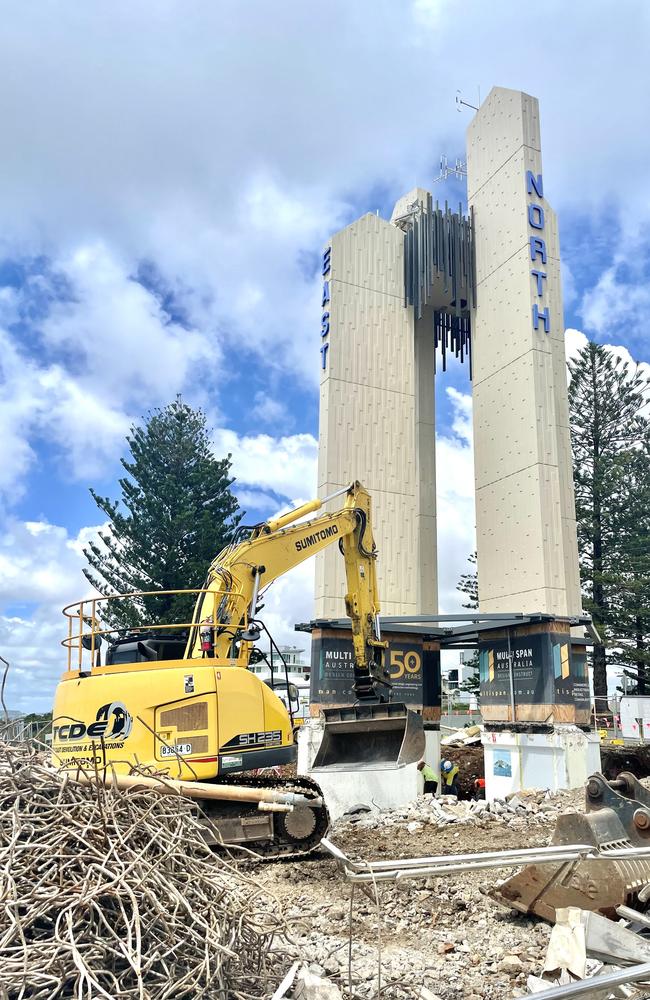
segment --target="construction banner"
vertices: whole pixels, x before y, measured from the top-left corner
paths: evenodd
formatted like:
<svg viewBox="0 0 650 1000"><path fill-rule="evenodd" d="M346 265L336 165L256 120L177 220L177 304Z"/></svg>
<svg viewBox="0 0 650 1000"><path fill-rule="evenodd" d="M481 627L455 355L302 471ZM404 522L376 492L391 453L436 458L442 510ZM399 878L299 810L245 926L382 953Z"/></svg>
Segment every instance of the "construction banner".
<svg viewBox="0 0 650 1000"><path fill-rule="evenodd" d="M384 654L392 689L392 701L404 703L415 710L440 705L440 652L419 636L383 633L389 645ZM354 653L350 630L315 629L312 636L310 703L323 707L349 704L354 701L353 686L354 675L353 671Z"/></svg>

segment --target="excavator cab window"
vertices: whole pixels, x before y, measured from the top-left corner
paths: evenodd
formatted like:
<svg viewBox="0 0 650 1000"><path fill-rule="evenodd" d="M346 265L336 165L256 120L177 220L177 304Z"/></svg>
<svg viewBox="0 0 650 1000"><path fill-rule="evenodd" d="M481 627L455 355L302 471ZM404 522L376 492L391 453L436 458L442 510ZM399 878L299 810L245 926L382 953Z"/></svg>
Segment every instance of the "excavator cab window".
<svg viewBox="0 0 650 1000"><path fill-rule="evenodd" d="M136 633L114 640L108 647L106 655L106 665L124 664L151 661L182 659L186 645L186 637L175 634L166 635L157 631L149 633Z"/></svg>

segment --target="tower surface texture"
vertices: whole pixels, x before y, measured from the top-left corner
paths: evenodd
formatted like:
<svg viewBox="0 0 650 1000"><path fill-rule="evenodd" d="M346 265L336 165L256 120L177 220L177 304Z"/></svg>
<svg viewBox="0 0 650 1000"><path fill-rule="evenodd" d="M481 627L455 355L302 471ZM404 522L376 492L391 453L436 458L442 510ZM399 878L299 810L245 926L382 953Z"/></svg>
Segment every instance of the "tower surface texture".
<svg viewBox="0 0 650 1000"><path fill-rule="evenodd" d="M404 234L396 225L368 213L333 237L323 256L323 296L318 477L318 496L325 496L358 478L372 495L375 539L379 550L378 579L383 613L404 615L437 610L436 558L433 342L429 330L416 335L412 308L404 306ZM316 559L316 618L344 617L345 581L342 558L332 546Z"/></svg>
<svg viewBox="0 0 650 1000"><path fill-rule="evenodd" d="M542 612L559 616L577 615L581 609L569 423L558 229L555 214L544 197L538 100L518 91L494 87L469 126L467 136L468 201L474 220L476 275L476 305L472 318L474 449L480 610L484 612Z"/></svg>
<svg viewBox="0 0 650 1000"><path fill-rule="evenodd" d="M538 101L521 92L494 87L472 121L467 132L468 216L437 207L430 193L417 187L398 200L390 222L369 213L334 235L324 249L322 263L321 375L318 492L323 497L358 479L372 492L382 612L393 615L434 614L438 611L435 480L435 356L445 368L450 350L466 362L471 352L479 596L481 612L537 612L557 618L578 616L581 610L568 407L558 229L554 213L544 195ZM344 617L344 564L334 546L316 558L316 619Z"/></svg>

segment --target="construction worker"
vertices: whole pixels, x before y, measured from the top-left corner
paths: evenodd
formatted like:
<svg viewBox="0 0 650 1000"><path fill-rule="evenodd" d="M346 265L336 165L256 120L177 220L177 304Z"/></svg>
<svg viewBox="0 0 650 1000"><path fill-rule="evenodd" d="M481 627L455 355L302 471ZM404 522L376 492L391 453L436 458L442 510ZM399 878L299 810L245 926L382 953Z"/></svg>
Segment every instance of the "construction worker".
<svg viewBox="0 0 650 1000"><path fill-rule="evenodd" d="M474 780L473 787L473 796L474 800L485 799L486 795L486 785L485 778L478 777Z"/></svg>
<svg viewBox="0 0 650 1000"><path fill-rule="evenodd" d="M442 783L441 781L442 795L449 794L459 796L460 790L458 781L459 767L446 759L441 762L440 768Z"/></svg>
<svg viewBox="0 0 650 1000"><path fill-rule="evenodd" d="M424 793L430 793L435 794L439 783L437 774L434 769L429 766L423 759L418 763L417 767L424 779Z"/></svg>

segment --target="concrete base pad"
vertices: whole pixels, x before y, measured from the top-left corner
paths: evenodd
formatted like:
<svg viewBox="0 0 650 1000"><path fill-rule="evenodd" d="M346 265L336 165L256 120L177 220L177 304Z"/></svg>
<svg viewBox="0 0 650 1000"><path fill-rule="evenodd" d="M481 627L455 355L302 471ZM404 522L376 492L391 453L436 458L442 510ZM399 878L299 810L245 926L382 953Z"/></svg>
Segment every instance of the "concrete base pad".
<svg viewBox="0 0 650 1000"><path fill-rule="evenodd" d="M342 771L313 770L312 765L323 737L323 722L319 719L308 719L300 729L298 736L298 774L310 776L321 786L332 820L336 820L352 807L361 804L380 809L401 807L412 801L423 792L423 781L415 763L399 768L371 768L366 770ZM426 761L437 769L439 759L439 733L435 731L426 731Z"/></svg>
<svg viewBox="0 0 650 1000"><path fill-rule="evenodd" d="M554 792L561 789L581 787L592 773L600 770L600 739L596 732L584 733L574 725L555 725L552 733L484 732L482 740L485 754L486 799L492 800L526 788L549 789Z"/></svg>

